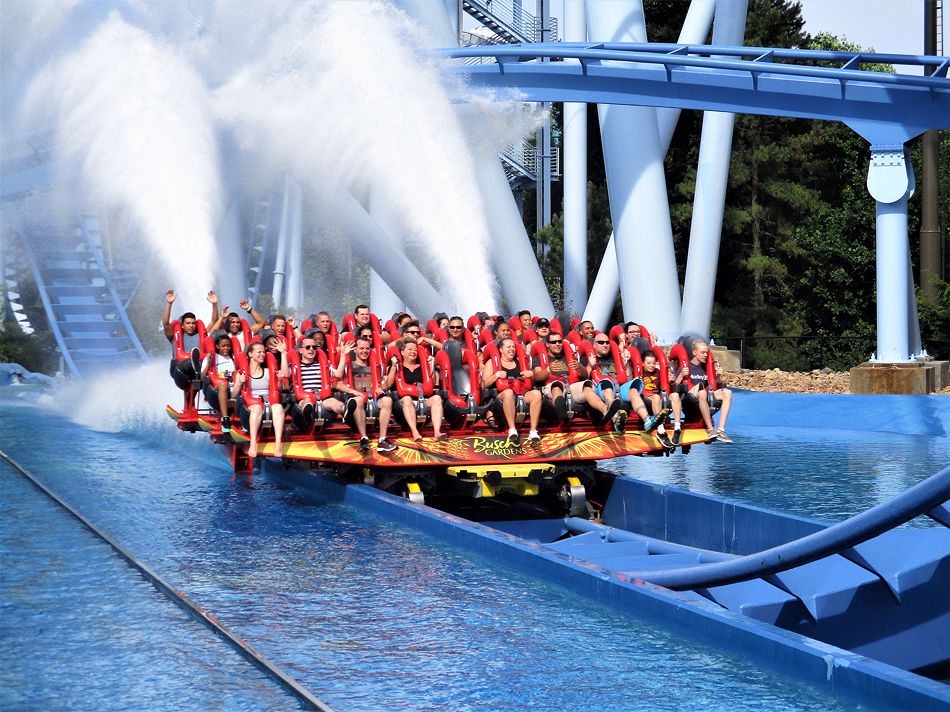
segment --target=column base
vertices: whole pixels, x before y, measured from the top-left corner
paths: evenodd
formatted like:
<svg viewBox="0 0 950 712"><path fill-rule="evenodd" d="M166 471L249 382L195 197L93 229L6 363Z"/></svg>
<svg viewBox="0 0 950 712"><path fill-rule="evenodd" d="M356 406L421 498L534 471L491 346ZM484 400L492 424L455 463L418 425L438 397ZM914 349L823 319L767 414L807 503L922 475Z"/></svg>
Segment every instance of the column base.
<svg viewBox="0 0 950 712"><path fill-rule="evenodd" d="M737 372L741 370L741 353L737 350L730 350L725 347L717 346L710 347L715 359L719 361L722 372Z"/></svg>
<svg viewBox="0 0 950 712"><path fill-rule="evenodd" d="M883 363L866 362L850 370L850 389L852 394L929 394L935 391L935 370L933 362Z"/></svg>

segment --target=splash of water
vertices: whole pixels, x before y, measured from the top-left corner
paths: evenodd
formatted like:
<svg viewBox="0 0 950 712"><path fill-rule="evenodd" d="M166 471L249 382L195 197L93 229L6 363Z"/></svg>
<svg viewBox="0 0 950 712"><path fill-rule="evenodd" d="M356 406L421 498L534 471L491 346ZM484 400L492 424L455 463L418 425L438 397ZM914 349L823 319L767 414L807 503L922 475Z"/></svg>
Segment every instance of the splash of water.
<svg viewBox="0 0 950 712"><path fill-rule="evenodd" d="M476 182L474 161L436 65L420 59L413 46L423 44L417 28L401 11L377 1L356 3L308 3L294 8L283 25L273 31L267 53L241 70L216 94L215 107L221 119L233 127L246 148L262 150L273 160L292 166L295 174L317 191L322 184L344 185L356 195L378 193L399 211L408 233L422 241L442 280L436 286L463 314L495 307L495 286L486 256L487 234L484 205Z"/></svg>
<svg viewBox="0 0 950 712"><path fill-rule="evenodd" d="M49 64L32 83L25 100L25 117L32 125L49 120L55 128L55 156L60 169L68 173L78 167L85 199L124 209L137 223L152 248L165 262L187 304L201 304L201 295L212 285L211 270L214 260L214 235L220 213L220 180L213 118L204 81L176 51L113 14L74 51Z"/></svg>

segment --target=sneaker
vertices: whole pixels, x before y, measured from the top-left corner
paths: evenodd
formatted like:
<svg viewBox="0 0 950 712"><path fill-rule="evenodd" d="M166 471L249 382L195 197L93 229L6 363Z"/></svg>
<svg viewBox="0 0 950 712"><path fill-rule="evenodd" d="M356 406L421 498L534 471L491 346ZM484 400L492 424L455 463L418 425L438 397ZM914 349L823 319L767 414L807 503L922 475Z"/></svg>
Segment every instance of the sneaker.
<svg viewBox="0 0 950 712"><path fill-rule="evenodd" d="M674 447L673 443L665 432L657 432L656 436L660 442L665 448L670 449Z"/></svg>
<svg viewBox="0 0 950 712"><path fill-rule="evenodd" d="M507 440L509 445L510 444L516 445L520 444L520 436L515 429L511 429L508 433Z"/></svg>
<svg viewBox="0 0 950 712"><path fill-rule="evenodd" d="M348 399L345 405L344 416L343 416L345 421L349 422L351 421L357 407L357 400L354 398Z"/></svg>
<svg viewBox="0 0 950 712"><path fill-rule="evenodd" d="M359 443L359 452L364 453L369 452L370 448L370 441L368 437L361 437Z"/></svg>
<svg viewBox="0 0 950 712"><path fill-rule="evenodd" d="M735 442L732 439L724 430L717 428L716 433L719 441L724 443L731 444Z"/></svg>
<svg viewBox="0 0 950 712"><path fill-rule="evenodd" d="M541 441L541 437L536 430L532 430L529 432L528 441L531 442L538 443Z"/></svg>
<svg viewBox="0 0 950 712"><path fill-rule="evenodd" d="M682 432L680 428L675 428L672 439L672 444L675 446L680 445Z"/></svg>
<svg viewBox="0 0 950 712"><path fill-rule="evenodd" d="M605 422L609 422L613 421L621 407L621 402L615 399L609 404L605 413L603 417Z"/></svg>
<svg viewBox="0 0 950 712"><path fill-rule="evenodd" d="M559 396L554 400L553 405L558 418L561 420L565 420L568 415L566 403L564 396Z"/></svg>
<svg viewBox="0 0 950 712"><path fill-rule="evenodd" d="M387 437L378 442L377 447L378 452L391 452L397 449L398 446L390 441Z"/></svg>
<svg viewBox="0 0 950 712"><path fill-rule="evenodd" d="M707 431L707 437L709 441L713 441L719 438L719 432L714 428Z"/></svg>
<svg viewBox="0 0 950 712"><path fill-rule="evenodd" d="M223 416L221 419L221 431L229 431L231 427L231 420L230 416Z"/></svg>
<svg viewBox="0 0 950 712"><path fill-rule="evenodd" d="M644 432L651 432L661 425L665 423L667 411L664 409L655 415L649 417L644 422Z"/></svg>
<svg viewBox="0 0 950 712"><path fill-rule="evenodd" d="M621 409L616 414L612 421L614 431L621 434L625 432L627 416L627 413Z"/></svg>
<svg viewBox="0 0 950 712"><path fill-rule="evenodd" d="M200 351L198 347L196 347L191 350L191 362L193 366L194 370L196 376L200 375L202 363L201 362Z"/></svg>

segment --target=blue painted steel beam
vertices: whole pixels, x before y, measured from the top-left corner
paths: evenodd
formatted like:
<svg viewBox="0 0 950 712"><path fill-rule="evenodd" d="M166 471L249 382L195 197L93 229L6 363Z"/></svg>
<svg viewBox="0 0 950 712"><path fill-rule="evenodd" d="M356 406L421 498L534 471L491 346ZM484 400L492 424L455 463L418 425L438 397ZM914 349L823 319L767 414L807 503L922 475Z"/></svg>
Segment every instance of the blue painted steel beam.
<svg viewBox="0 0 950 712"><path fill-rule="evenodd" d="M930 128L950 128L950 79L946 78L947 58L714 46L710 45L578 44L561 43L507 46L485 46L436 50L448 58L495 57L498 63L448 66L445 71L468 78L471 84L498 90L517 90L528 101L567 101L669 107L843 121L876 144L882 134L867 135L880 127L893 143L902 143ZM915 66L937 66L943 77L899 75L850 68L870 61ZM849 69L778 63L777 59L818 62L841 62ZM541 62L529 61L544 57L555 59L577 59L580 63L559 61Z"/></svg>

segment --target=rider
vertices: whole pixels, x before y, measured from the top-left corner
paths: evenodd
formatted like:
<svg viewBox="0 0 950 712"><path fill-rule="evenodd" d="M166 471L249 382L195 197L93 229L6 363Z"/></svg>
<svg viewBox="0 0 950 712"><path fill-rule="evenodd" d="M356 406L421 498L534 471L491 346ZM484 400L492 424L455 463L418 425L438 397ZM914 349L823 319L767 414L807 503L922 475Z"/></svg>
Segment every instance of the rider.
<svg viewBox="0 0 950 712"><path fill-rule="evenodd" d="M241 385L241 380L232 356L232 341L228 333L224 331L217 331L213 338L215 352L205 358L201 371L204 397L208 404L221 413L221 429L226 432L232 426L228 408L230 399L235 397ZM217 384L213 383L208 373L213 369L217 377Z"/></svg>
<svg viewBox="0 0 950 712"><path fill-rule="evenodd" d="M353 383L352 388L344 377L335 384L335 389L343 394L343 399L346 404L352 399L356 400L358 410L363 410L369 397L375 398L379 409L379 435L377 450L381 452L391 452L399 447L386 438L393 405L393 399L386 394L387 384L383 383L374 389L370 357L372 346L367 338L357 338L352 358L348 367Z"/></svg>
<svg viewBox="0 0 950 712"><path fill-rule="evenodd" d="M726 423L731 407L732 391L727 388L720 388L712 392L714 399L713 405L720 405L720 418L718 428L714 426L709 403L705 393L701 393L708 388L708 380L706 368L709 346L704 340L698 339L692 342L692 357L675 379L678 385L684 378L688 368L689 377L693 385L685 395L685 401L697 404L702 417L710 440L718 440L725 443L733 443L732 439L726 432Z"/></svg>
<svg viewBox="0 0 950 712"><path fill-rule="evenodd" d="M569 383L570 370L578 371L580 364L572 351L565 351L563 335L555 333L547 335L546 344L548 355L548 369L541 368L540 357L534 356L532 362L535 386L541 385L541 392L552 404L559 418L563 421L567 416L564 389L566 384L575 403L586 404L601 414L607 422L612 420L619 410L621 405L620 400L613 399L609 406L595 393L593 382L587 379Z"/></svg>
<svg viewBox="0 0 950 712"><path fill-rule="evenodd" d="M393 356L392 363L387 379L387 383L395 383L397 369L401 369L402 380L409 385L421 385L423 381L423 368L419 361L418 354L418 344L412 336L407 336L397 342L402 357L401 364L397 357ZM424 400L430 411L435 441L441 441L446 437L441 431L443 412L443 405L441 396L436 393ZM412 396L402 396L400 402L404 418L414 441L420 441L422 437L417 428L415 411L416 405Z"/></svg>
<svg viewBox="0 0 950 712"><path fill-rule="evenodd" d="M300 382L304 391L319 394L323 387L323 375L317 355L317 341L312 335L303 337L298 345ZM349 424L357 430L360 436L360 452L369 451L369 441L366 430L365 410L358 407L358 399L350 399L345 405L340 399L331 396L322 400L323 406L332 413L344 416L344 420L352 420ZM353 343L345 343L341 349L339 365L330 368L330 377L335 380L342 378L346 355L354 350ZM302 399L294 404L295 415L302 415L305 421L309 419L307 414L312 412L313 405L309 399Z"/></svg>
<svg viewBox="0 0 950 712"><path fill-rule="evenodd" d="M265 365L266 361L266 353L263 345L255 341L245 348L245 354L248 360L247 378L249 382L248 387L250 395L265 403L269 402L270 392L270 381L268 369ZM252 458L257 457L257 448L258 438L263 417L263 406L259 403L246 404L243 398L239 397L237 406L239 414L243 417L244 412L248 411L248 427L250 438L250 442L247 454ZM279 403L271 403L271 412L275 441L275 453L280 453L284 422L284 413L283 406Z"/></svg>
<svg viewBox="0 0 950 712"><path fill-rule="evenodd" d="M176 352L173 344L169 371L177 386L183 390L187 389L189 383L198 378L201 370L201 346L197 320L194 312L185 312L178 318L182 334L182 346L184 351L189 354L189 358L176 361ZM175 330L171 322L171 307L177 297L175 289L168 289L166 293L166 303L163 315L162 322L164 333L169 342L174 342ZM209 323L218 322L218 298L214 290L210 290L207 296L207 301L212 304L212 311Z"/></svg>
<svg viewBox="0 0 950 712"><path fill-rule="evenodd" d="M533 376L532 369L521 370L517 361L515 340L510 337L504 337L499 344L500 370L496 370L492 358L486 361L482 370L482 388L496 387L496 382L500 379L507 379L516 383ZM508 441L516 445L521 441L515 425L515 391L510 387L498 392L493 407L499 403L508 428ZM542 403L540 390L531 389L523 393L524 400L529 408L530 431L527 440L538 443L541 439L537 431Z"/></svg>
<svg viewBox="0 0 950 712"><path fill-rule="evenodd" d="M653 351L644 351L641 355L643 389L640 395L650 411L654 414L660 413L662 409L661 384L661 374L657 358ZM681 435L681 419L682 407L680 395L674 391L669 394L670 403L673 415L674 434L671 442L667 436L663 422L657 428L657 437L665 447L672 447L680 443Z"/></svg>
<svg viewBox="0 0 950 712"><path fill-rule="evenodd" d="M622 401L629 401L633 409L642 420L645 432L652 432L660 423L665 422L666 412L662 411L654 416L649 415L638 389L634 387L633 374L628 352L622 351L622 358L627 380L623 384L618 383L617 366L610 348L610 340L605 333L597 333L594 339L594 356L593 363L585 354L580 361L579 375L583 378L590 378L596 370L600 377L594 391L609 405L617 397ZM621 433L625 431L626 415L625 411L619 410L613 420L614 429Z"/></svg>

